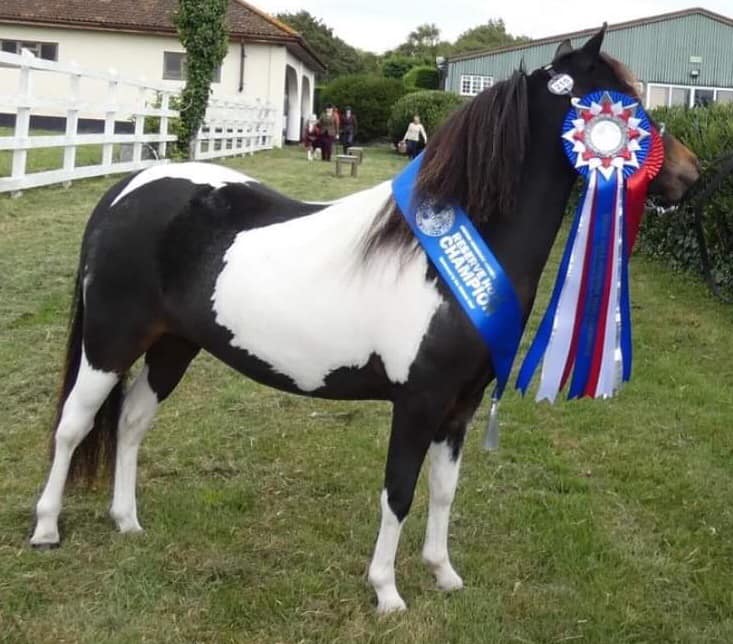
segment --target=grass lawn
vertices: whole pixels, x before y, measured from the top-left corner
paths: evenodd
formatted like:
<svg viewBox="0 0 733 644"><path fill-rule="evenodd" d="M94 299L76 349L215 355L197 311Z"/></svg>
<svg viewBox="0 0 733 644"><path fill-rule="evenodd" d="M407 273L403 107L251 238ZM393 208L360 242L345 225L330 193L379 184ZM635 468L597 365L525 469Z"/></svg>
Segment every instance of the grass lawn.
<svg viewBox="0 0 733 644"><path fill-rule="evenodd" d="M65 339L66 315L82 228L95 202L115 179L92 179L61 187L28 190L20 199L0 198L0 642L438 642L733 642L733 385L733 310L711 299L703 286L637 256L633 262L635 377L617 399L538 405L509 392L502 404L502 450L488 455L479 449L486 404L470 431L450 535L454 563L467 587L453 596L438 592L419 558L426 512L424 480L402 537L397 567L398 585L410 608L406 614L377 618L365 573L375 540L390 411L387 404L326 402L287 395L253 384L207 356L199 357L161 412L141 451L138 502L144 536L117 535L107 514L109 489L70 490L62 517L62 549L40 554L27 548L34 504L47 472L48 429ZM290 148L226 162L298 198L331 199L390 177L404 162L384 150L368 149L359 179L333 177L333 164L304 161L302 150ZM542 284L545 294L555 274L552 268Z"/></svg>

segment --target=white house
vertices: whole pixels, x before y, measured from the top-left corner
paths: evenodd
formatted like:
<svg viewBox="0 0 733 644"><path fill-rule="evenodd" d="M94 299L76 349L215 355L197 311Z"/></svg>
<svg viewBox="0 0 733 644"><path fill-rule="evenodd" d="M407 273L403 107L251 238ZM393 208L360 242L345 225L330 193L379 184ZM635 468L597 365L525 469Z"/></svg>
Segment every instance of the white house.
<svg viewBox="0 0 733 644"><path fill-rule="evenodd" d="M183 88L185 73L185 52L177 36L172 17L178 5L177 0L1 0L0 5L0 49L15 54L26 48L39 57L103 71L114 70L123 77L153 81L174 88ZM228 50L212 86L214 96L222 98L240 95L269 102L281 111L283 126L282 138L288 141L300 140L303 119L312 112L316 71L324 70L324 65L300 34L281 22L241 0L230 0L227 14ZM47 82L37 83L34 91L50 96L68 91L68 85L50 74ZM91 102L99 102L108 90L104 84L89 82L84 88L84 95ZM0 69L0 93L15 89L17 70ZM280 145L283 141L276 135L274 145Z"/></svg>

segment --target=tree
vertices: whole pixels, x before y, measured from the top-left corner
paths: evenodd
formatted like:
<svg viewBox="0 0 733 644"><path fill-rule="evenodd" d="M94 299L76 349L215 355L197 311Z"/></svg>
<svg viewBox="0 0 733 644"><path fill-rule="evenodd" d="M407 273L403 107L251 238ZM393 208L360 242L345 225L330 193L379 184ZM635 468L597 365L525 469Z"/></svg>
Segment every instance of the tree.
<svg viewBox="0 0 733 644"><path fill-rule="evenodd" d="M466 31L459 36L452 48L452 54L459 54L474 51L491 49L522 42L530 40L523 36L514 36L506 32L505 24L502 19L492 20L485 24L473 28Z"/></svg>
<svg viewBox="0 0 733 644"><path fill-rule="evenodd" d="M440 29L434 24L424 24L419 26L409 34L406 41L397 47L393 53L414 58L420 59L420 64L424 62L434 63L435 57L439 55L445 55L451 47L450 43L440 40Z"/></svg>
<svg viewBox="0 0 733 644"><path fill-rule="evenodd" d="M202 123L209 99L211 82L215 71L222 61L227 51L227 37L224 20L229 0L208 0L204 2L197 0L180 0L178 10L174 17L180 40L186 51L186 83L181 96L180 127L178 139L178 149L192 157L192 142Z"/></svg>
<svg viewBox="0 0 733 644"><path fill-rule="evenodd" d="M340 76L366 72L364 56L361 52L333 34L333 30L321 20L304 10L295 13L283 13L277 14L277 18L301 34L317 55L329 67L325 73L320 73L316 76L319 82L329 82Z"/></svg>

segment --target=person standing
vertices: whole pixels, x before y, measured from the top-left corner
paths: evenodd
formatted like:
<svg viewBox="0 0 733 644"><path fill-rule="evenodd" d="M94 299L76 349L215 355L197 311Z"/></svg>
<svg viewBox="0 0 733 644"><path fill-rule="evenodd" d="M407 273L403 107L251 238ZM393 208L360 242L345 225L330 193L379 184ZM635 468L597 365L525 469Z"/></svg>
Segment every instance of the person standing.
<svg viewBox="0 0 733 644"><path fill-rule="evenodd" d="M410 159L414 159L424 147L427 143L427 134L420 120L420 116L416 114L407 129L403 138L406 144L407 153Z"/></svg>
<svg viewBox="0 0 733 644"><path fill-rule="evenodd" d="M338 121L335 115L332 104L328 104L319 121L321 137L322 161L330 161L331 157L333 142L339 136L338 125Z"/></svg>
<svg viewBox="0 0 733 644"><path fill-rule="evenodd" d="M356 117L350 106L346 106L342 117L340 121L340 141L343 147L343 154L347 154L349 149L353 144L355 140L357 128L357 124Z"/></svg>

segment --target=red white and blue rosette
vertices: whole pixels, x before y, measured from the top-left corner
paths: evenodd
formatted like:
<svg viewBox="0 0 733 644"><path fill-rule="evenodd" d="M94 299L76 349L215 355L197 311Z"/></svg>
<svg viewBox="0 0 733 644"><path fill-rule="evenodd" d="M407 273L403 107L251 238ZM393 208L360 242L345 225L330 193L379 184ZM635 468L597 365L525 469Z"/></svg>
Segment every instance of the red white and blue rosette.
<svg viewBox="0 0 733 644"><path fill-rule="evenodd" d="M661 168L664 156L662 141L637 99L613 91L598 91L575 100L563 124L562 139L568 158L585 180L585 189L578 206L549 305L520 371L516 386L525 393L538 366L542 364L537 400L553 400L569 381L568 397L610 397L630 377L632 356L628 261L640 224L648 184Z"/></svg>

